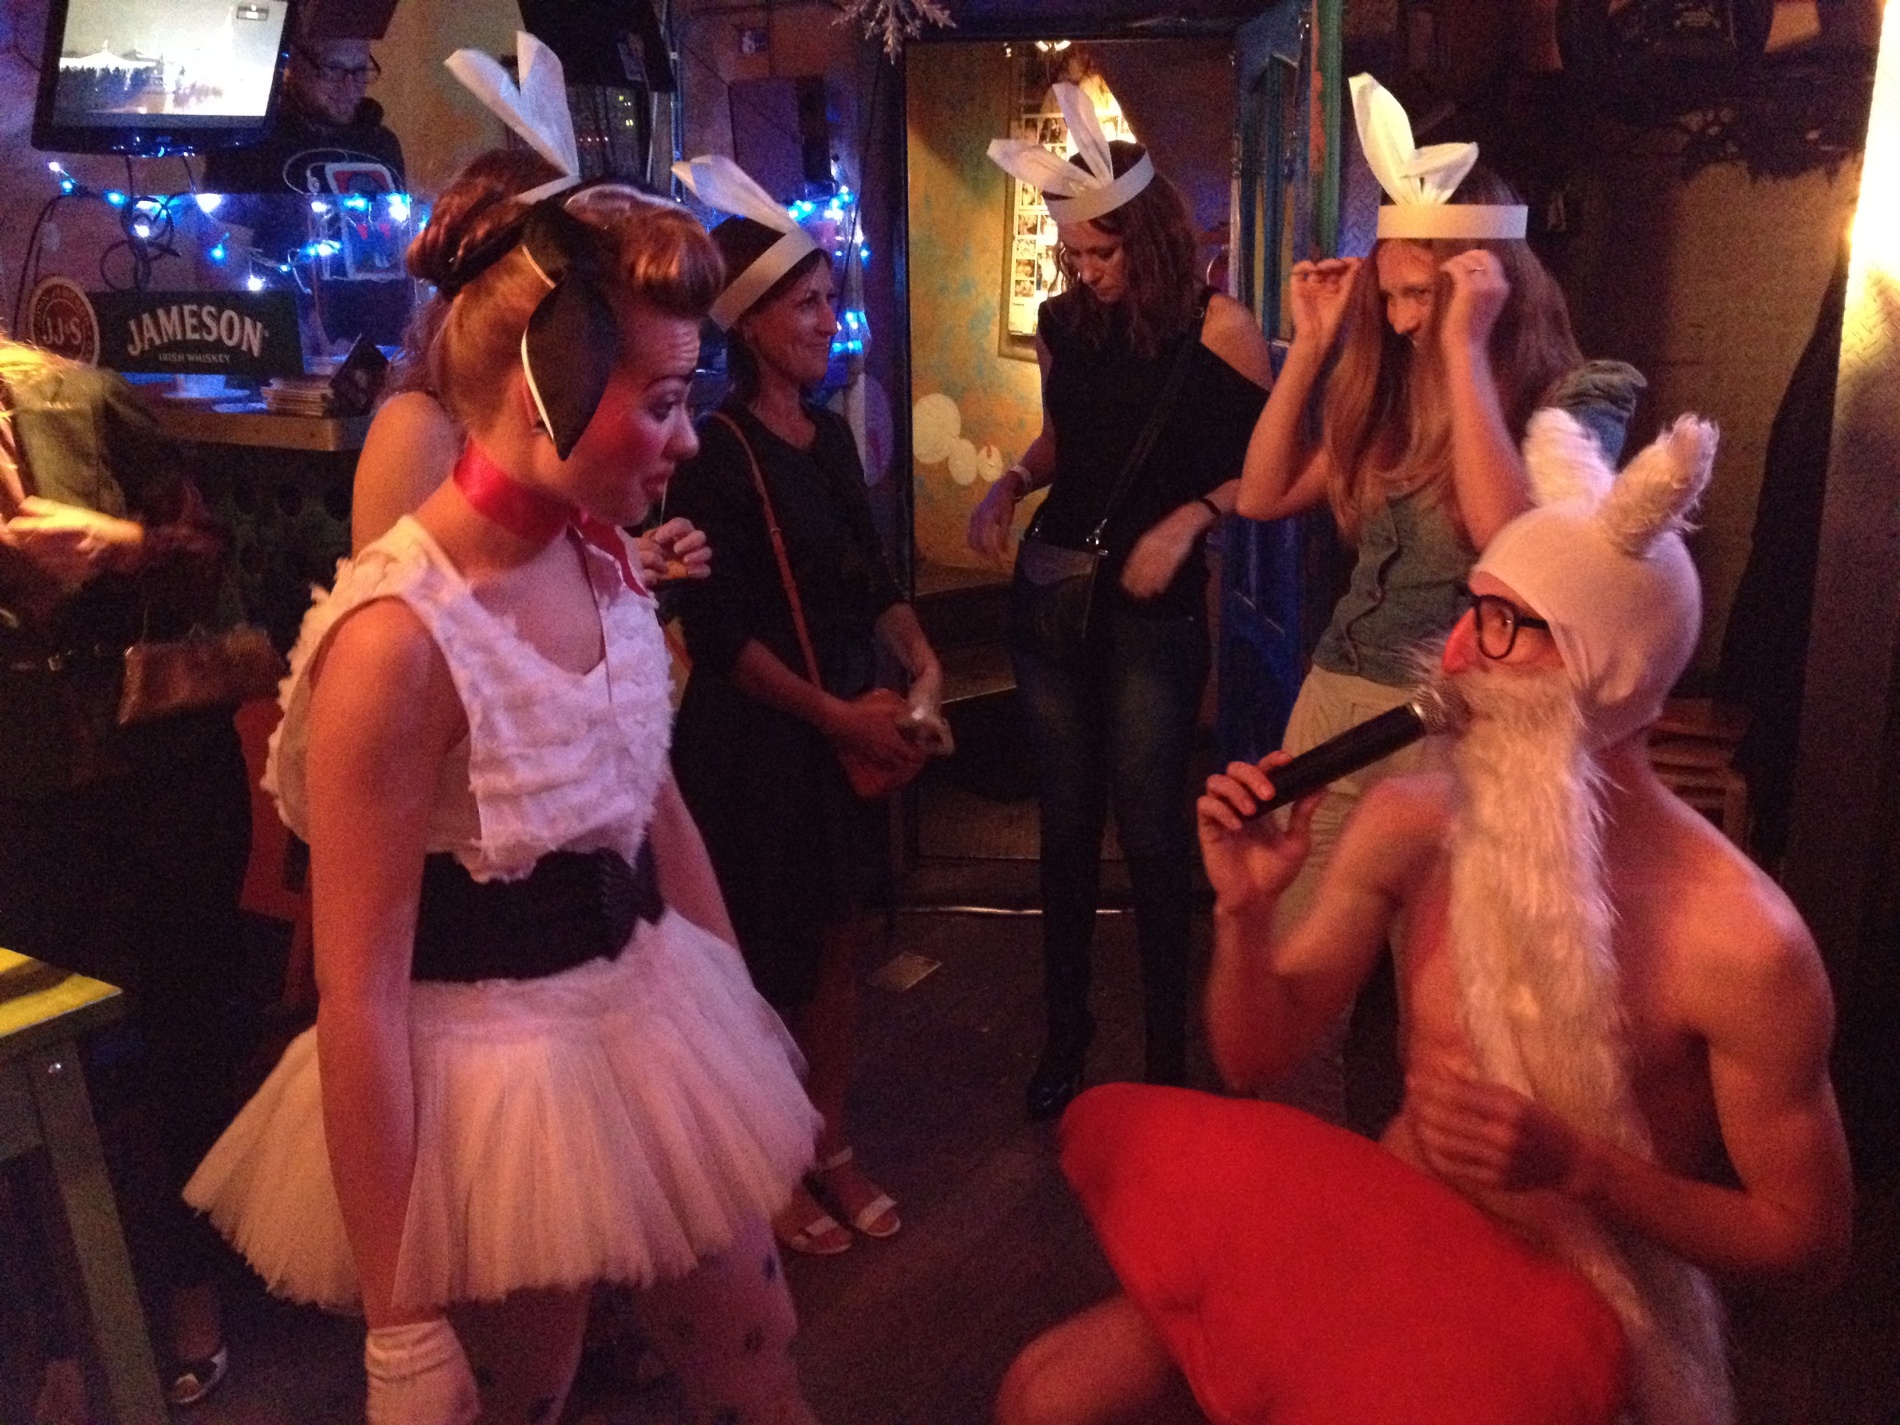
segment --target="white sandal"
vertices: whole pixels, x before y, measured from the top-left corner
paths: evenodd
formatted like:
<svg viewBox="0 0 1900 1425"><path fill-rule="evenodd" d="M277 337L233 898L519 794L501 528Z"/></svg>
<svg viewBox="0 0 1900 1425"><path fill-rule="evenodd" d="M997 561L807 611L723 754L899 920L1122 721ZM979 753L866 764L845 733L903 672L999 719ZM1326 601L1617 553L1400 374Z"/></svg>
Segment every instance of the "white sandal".
<svg viewBox="0 0 1900 1425"><path fill-rule="evenodd" d="M849 1218L850 1226L864 1236L876 1239L884 1239L895 1235L903 1225L896 1215L897 1203L886 1193L880 1191L873 1199ZM848 1146L816 1164L816 1175L822 1179L827 1173L850 1164L854 1161L854 1150ZM878 1231L878 1224L888 1218L888 1225Z"/></svg>

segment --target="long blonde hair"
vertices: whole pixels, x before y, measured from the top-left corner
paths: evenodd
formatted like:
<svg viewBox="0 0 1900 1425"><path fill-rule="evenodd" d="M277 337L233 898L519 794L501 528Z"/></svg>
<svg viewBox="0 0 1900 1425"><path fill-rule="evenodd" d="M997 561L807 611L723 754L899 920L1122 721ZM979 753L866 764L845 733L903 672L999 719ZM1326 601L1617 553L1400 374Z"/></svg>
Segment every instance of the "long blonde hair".
<svg viewBox="0 0 1900 1425"><path fill-rule="evenodd" d="M1431 314L1414 340L1398 336L1387 322L1382 294L1370 259L1358 279L1344 320L1340 356L1326 388L1322 411L1322 441L1330 468L1328 500L1344 537L1355 543L1365 514L1383 499L1423 491L1438 499L1451 499L1451 431L1446 376L1439 350L1439 331L1452 290L1449 278L1437 269ZM1514 435L1521 435L1529 417L1549 388L1582 361L1561 289L1525 242L1506 240L1438 240L1413 244L1430 254L1435 270L1458 253L1480 248L1496 255L1511 289L1488 341L1491 364L1504 419ZM1506 183L1479 166L1462 183L1453 202L1497 204L1518 201Z"/></svg>

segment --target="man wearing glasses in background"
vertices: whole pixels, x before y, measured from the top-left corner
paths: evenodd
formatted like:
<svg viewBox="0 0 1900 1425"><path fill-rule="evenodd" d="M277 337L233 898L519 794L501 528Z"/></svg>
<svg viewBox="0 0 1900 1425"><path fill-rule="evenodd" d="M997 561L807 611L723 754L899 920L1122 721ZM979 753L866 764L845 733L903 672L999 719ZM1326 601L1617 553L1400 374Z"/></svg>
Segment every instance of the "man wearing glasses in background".
<svg viewBox="0 0 1900 1425"><path fill-rule="evenodd" d="M1659 781L1646 756L1646 731L1695 650L1702 622L1699 580L1680 534L1714 460L1715 428L1685 417L1614 479L1596 447L1567 414L1534 416L1525 457L1542 504L1500 530L1470 573L1469 606L1445 644L1438 673L1470 710L1448 749L1449 772L1383 782L1349 820L1308 915L1276 938L1273 908L1307 856L1311 798L1284 820L1255 816L1281 755L1212 777L1198 807L1204 863L1217 900L1206 1021L1215 1062L1233 1088L1269 1090L1352 999L1394 931L1406 1095L1381 1144L1427 1177L1438 1225L1411 1238L1443 1298L1460 1263L1432 1256L1435 1236L1471 1203L1510 1235L1570 1265L1594 1287L1622 1324L1628 1407L1643 1425L1721 1425L1733 1418L1714 1281L1825 1287L1843 1271L1850 1239L1852 1180L1827 1064L1834 1008L1819 955L1797 912L1766 875ZM1198 1151L1201 1176L1219 1176L1206 1142L1185 1149L1193 1096L1152 1111L1183 1115L1152 1140L1131 1135L1127 1113L1092 1112L1087 1094L1071 1108L1063 1153L1127 1291L1033 1342L1004 1382L1001 1425L1137 1419L1184 1366L1198 1390L1241 1356L1264 1361L1272 1327L1219 1338L1206 1301L1244 1301L1253 1323L1300 1319L1318 1282L1359 1321L1378 1314L1364 1263L1391 1260L1390 1239L1312 1230L1314 1222L1373 1222L1386 1207L1334 1129L1299 1123L1303 1172L1252 1172L1244 1199L1140 1185L1154 1161ZM1297 1270L1262 1273L1238 1246L1192 1281L1144 1267L1159 1236L1199 1242L1198 1225L1220 1213L1222 1242L1299 1241ZM1106 1212L1087 1165L1104 1163L1138 1184ZM1181 1301L1203 1302L1192 1331L1181 1329Z"/></svg>
<svg viewBox="0 0 1900 1425"><path fill-rule="evenodd" d="M377 165L386 171L386 191L403 192L406 180L401 145L396 135L383 123L383 107L365 93L381 73L367 38L303 38L294 43L285 77L280 112L271 133L257 146L218 152L207 158L202 186L205 191L227 194L333 193L328 165Z"/></svg>

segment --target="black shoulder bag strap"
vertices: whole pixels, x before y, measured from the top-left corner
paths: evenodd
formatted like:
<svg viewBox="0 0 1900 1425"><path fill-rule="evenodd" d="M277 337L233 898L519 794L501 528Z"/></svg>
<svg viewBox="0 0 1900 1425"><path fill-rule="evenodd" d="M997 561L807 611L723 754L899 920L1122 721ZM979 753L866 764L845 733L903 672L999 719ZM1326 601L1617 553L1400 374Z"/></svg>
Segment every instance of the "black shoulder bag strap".
<svg viewBox="0 0 1900 1425"><path fill-rule="evenodd" d="M1105 553L1103 542L1108 524L1146 461L1177 403L1195 347L1199 344L1213 290L1204 286L1198 299L1192 328L1183 340L1148 418L1132 446L1112 488L1100 519L1087 537L1085 547L1097 553Z"/></svg>

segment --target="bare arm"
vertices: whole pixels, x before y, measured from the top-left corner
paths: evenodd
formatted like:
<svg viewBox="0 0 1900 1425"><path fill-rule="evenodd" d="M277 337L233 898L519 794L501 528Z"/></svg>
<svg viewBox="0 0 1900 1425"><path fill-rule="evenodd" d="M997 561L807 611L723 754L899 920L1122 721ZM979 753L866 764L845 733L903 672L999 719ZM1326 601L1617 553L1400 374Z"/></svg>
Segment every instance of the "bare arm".
<svg viewBox="0 0 1900 1425"><path fill-rule="evenodd" d="M1803 930L1764 946L1745 947L1691 993L1706 1006L1708 1059L1721 1136L1742 1187L1734 1189L1674 1172L1570 1127L1550 1112L1505 1088L1471 1079L1440 1077L1410 1085L1421 1144L1446 1177L1484 1188L1554 1188L1691 1261L1726 1277L1776 1280L1809 1287L1829 1286L1845 1266L1851 1235L1852 1186L1845 1142L1826 1066L1833 1011L1823 971Z"/></svg>
<svg viewBox="0 0 1900 1425"><path fill-rule="evenodd" d="M1410 800L1391 794L1370 795L1348 826L1308 913L1284 937L1274 934L1274 908L1311 850L1308 826L1319 799L1310 798L1295 807L1284 829L1277 823L1278 813L1243 822L1241 816L1272 795L1270 774L1286 754L1275 753L1260 767L1238 762L1210 780L1197 812L1204 862L1215 892L1214 949L1207 990L1206 1013L1211 1052L1225 1082L1245 1092L1269 1088L1294 1069L1349 1003L1371 969L1397 912L1397 882L1427 820Z"/></svg>
<svg viewBox="0 0 1900 1425"><path fill-rule="evenodd" d="M1295 334L1282 369L1251 439L1242 472L1236 510L1245 517L1262 520L1282 518L1314 507L1325 498L1329 476L1323 449L1309 448L1301 436L1305 413L1358 281L1366 279L1359 258L1297 263L1290 276L1288 293Z"/></svg>
<svg viewBox="0 0 1900 1425"><path fill-rule="evenodd" d="M466 435L433 397L412 390L393 397L380 408L371 423L355 472L352 495L352 553L356 553L388 531L400 516L411 513L448 478L462 450Z"/></svg>
<svg viewBox="0 0 1900 1425"><path fill-rule="evenodd" d="M993 483L970 517L967 538L972 550L998 560L1007 552L1009 532L1017 506L1026 495L1053 482L1056 466L1056 436L1053 422L1045 402L1040 432L1024 451L1019 461ZM1050 352L1038 336L1035 348L1045 392L1051 363Z"/></svg>
<svg viewBox="0 0 1900 1425"><path fill-rule="evenodd" d="M1138 600L1157 597L1170 586L1198 543L1223 517L1234 512L1241 485L1237 477L1175 508L1143 532L1131 548L1119 579L1125 591ZM1211 302L1202 335L1203 345L1264 391L1272 387L1271 361L1266 342L1251 311L1230 297L1216 296Z"/></svg>
<svg viewBox="0 0 1900 1425"><path fill-rule="evenodd" d="M665 903L690 921L737 949L737 939L713 868L698 828L670 772L662 785L647 835L653 850L660 892Z"/></svg>
<svg viewBox="0 0 1900 1425"><path fill-rule="evenodd" d="M410 610L388 600L356 610L336 630L320 665L310 708L309 797L316 972L319 992L318 1041L326 1135L337 1194L362 1286L365 1315L373 1328L422 1318L392 1307L397 1259L414 1165L414 1108L408 1015L410 967L427 829L440 767L465 724L442 655Z"/></svg>
<svg viewBox="0 0 1900 1425"><path fill-rule="evenodd" d="M1449 394L1453 482L1460 518L1473 547L1480 553L1501 527L1530 507L1529 478L1517 445L1506 425L1487 346L1493 327L1510 290L1494 255L1475 248L1442 264L1453 287L1440 331L1440 348L1445 364Z"/></svg>

